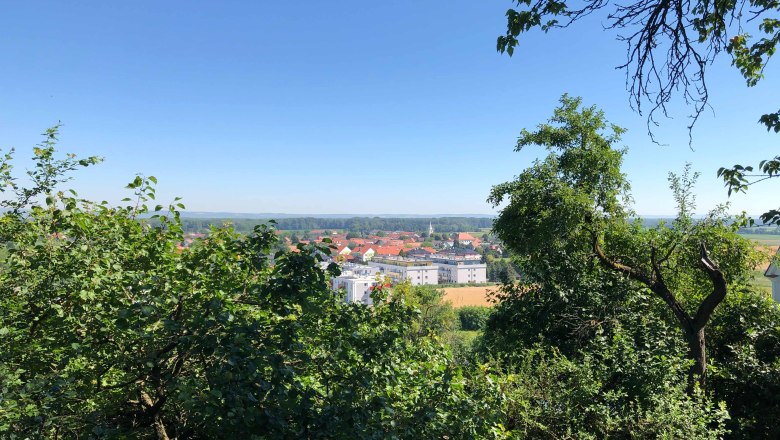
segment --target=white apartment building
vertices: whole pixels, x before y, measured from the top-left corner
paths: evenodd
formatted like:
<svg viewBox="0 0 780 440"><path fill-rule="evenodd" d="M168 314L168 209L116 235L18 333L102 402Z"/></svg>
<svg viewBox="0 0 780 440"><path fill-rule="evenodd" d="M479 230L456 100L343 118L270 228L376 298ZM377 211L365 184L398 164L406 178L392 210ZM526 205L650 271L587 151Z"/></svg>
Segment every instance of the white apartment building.
<svg viewBox="0 0 780 440"><path fill-rule="evenodd" d="M481 255L473 250L457 248L440 251L441 252L427 256L438 268L439 283L443 284L456 283L487 283L487 265L481 262Z"/></svg>
<svg viewBox="0 0 780 440"><path fill-rule="evenodd" d="M350 273L355 275L368 276L375 278L379 270L378 268L363 264L346 263L342 265L342 273Z"/></svg>
<svg viewBox="0 0 780 440"><path fill-rule="evenodd" d="M358 302L369 305L373 304L370 294L372 286L376 284L375 278L369 276L346 273L332 279L332 288L335 292L344 289L346 294L345 301L350 302Z"/></svg>
<svg viewBox="0 0 780 440"><path fill-rule="evenodd" d="M378 268L381 275L389 276L393 283L398 283L408 279L412 285L433 285L438 284L438 267L433 265L431 261L422 260L399 257L385 257L383 258L376 258L368 263L370 266Z"/></svg>
<svg viewBox="0 0 780 440"><path fill-rule="evenodd" d="M342 289L346 292L345 301L350 302L359 302L369 305L373 304L370 294L371 292L371 287L378 283L377 278L378 268L357 264L347 263L342 266L342 274L332 279L332 288L335 292Z"/></svg>

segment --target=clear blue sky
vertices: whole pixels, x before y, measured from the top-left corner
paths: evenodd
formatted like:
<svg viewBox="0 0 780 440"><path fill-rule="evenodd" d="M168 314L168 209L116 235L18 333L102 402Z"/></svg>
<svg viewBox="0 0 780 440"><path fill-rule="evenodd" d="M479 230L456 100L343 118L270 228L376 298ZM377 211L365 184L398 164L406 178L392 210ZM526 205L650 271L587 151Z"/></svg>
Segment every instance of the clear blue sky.
<svg viewBox="0 0 780 440"><path fill-rule="evenodd" d="M700 212L726 201L726 193L714 175L718 166L756 161L776 155L779 136L767 134L756 122L761 113L776 110L780 97L780 71L775 63L767 71L768 80L749 90L725 57L709 71L712 111L703 116L694 133L693 151L689 148L685 108L678 109L674 119L663 120L658 135L667 146L654 145L646 135L645 118L630 111L623 72L613 68L624 60L624 46L601 29L599 16L568 30L526 36L512 59L495 51L495 38L503 32L509 0L394 1L376 2L335 0L324 2L224 1L40 2L3 1L0 23L0 147L14 147L26 157L44 129L62 120L61 151L105 156L105 164L79 173L73 184L85 198L114 201L124 197L123 186L138 172L159 178L158 200L182 196L190 211L318 213L493 213L485 200L492 185L510 180L543 151L512 152L519 130L545 121L563 92L582 96L587 104L599 104L611 121L630 129L624 140L629 149L625 169L633 183L636 210L643 215L673 214L674 205L665 180L668 171L679 171L687 160L702 174L698 187ZM758 213L777 204L777 183L768 183L732 200L734 209Z"/></svg>

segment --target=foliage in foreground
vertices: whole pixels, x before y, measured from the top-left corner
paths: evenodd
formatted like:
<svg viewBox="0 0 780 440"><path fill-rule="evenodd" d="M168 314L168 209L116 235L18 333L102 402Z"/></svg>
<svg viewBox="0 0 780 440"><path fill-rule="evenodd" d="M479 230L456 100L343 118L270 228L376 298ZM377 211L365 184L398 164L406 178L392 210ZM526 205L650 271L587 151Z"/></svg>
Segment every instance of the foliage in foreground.
<svg viewBox="0 0 780 440"><path fill-rule="evenodd" d="M655 402L675 403L675 390L685 387L690 398L724 403L732 416L726 426L731 438L775 438L778 433L774 421L780 413L780 402L775 398L780 370L780 312L765 295L750 288L752 270L760 260L751 243L737 234L738 225L717 210L701 221L692 222L694 179L687 171L680 176L670 175L670 183L680 214L671 224L648 228L632 219L628 181L620 169L623 151L614 148L623 130L608 123L596 107L580 108L580 100L564 96L552 119L533 132L523 130L516 149L536 144L547 147L549 155L525 170L514 181L495 186L490 199L495 203L508 202L496 220L495 233L515 254L525 279L520 285L506 284L480 344L483 356L501 356L516 364L537 346L553 348L577 365L591 365L600 391L588 401L617 397L607 407L655 409ZM713 279L713 265L722 278Z"/></svg>
<svg viewBox="0 0 780 440"><path fill-rule="evenodd" d="M536 346L523 352L521 360L511 366L502 383L502 388L506 394L506 426L517 438L538 439L632 439L636 438L673 439L720 439L725 432L723 421L729 417L722 405L713 404L701 395L690 397L685 394L684 383L671 381L662 373L654 388L645 389L641 394L633 394L631 388L611 385L608 381L616 376L613 366L597 353L575 360L569 359L553 349ZM645 368L640 358L635 353L631 368ZM674 369L668 362L665 367ZM656 375L660 372L650 367ZM629 343L623 342L625 350Z"/></svg>
<svg viewBox="0 0 780 440"><path fill-rule="evenodd" d="M271 228L262 225L245 237L228 228L213 228L208 238L189 249L177 249L183 235L176 207L169 207L156 228L136 219L154 197L154 178L137 178L130 186L137 196L125 207L94 204L48 186L73 164L54 160L52 142L35 151L38 168L49 177L32 199L25 190L11 190L7 202L15 206L0 219L0 236L8 251L0 275L0 438L381 438L490 437L498 428L491 420L490 385L479 402L469 395L469 380L449 359L447 348L436 338L412 331L419 312L400 300L383 298L379 291L375 307L343 303L327 288L326 277L338 269L320 270L319 261L327 248L300 247L300 252L269 255L276 236ZM4 165L6 190L12 182L9 157Z"/></svg>
<svg viewBox="0 0 780 440"><path fill-rule="evenodd" d="M720 438L726 412L705 395L684 393L684 363L662 347L677 340L656 333L666 327L648 315L624 315L644 320L645 328L622 322L623 315L594 327L580 324L583 337L595 343L569 347L534 333L539 327L517 328L525 334L500 333L521 320L532 325L540 308L516 309L525 296L507 294L488 321L485 338L454 331L457 316L438 289L400 285L391 294L377 288L374 307L344 303L328 289L327 279L337 267L319 268L327 248L301 245L298 252L271 253L277 234L262 225L246 236L226 227L212 229L208 238L187 249L178 249L183 235L176 206L147 208L154 195L154 178L138 178L129 185L136 197L123 207L95 204L53 189L66 171L93 161L55 160L51 142L36 150L37 173L32 191L13 186L9 156L2 167L7 211L0 219L0 236L6 249L0 272L0 438L518 438ZM725 388L734 393L750 393L742 377L731 375ZM755 346L771 358L772 340L761 337ZM473 339L487 349L482 359L475 359L470 345ZM146 211L161 214L155 226L137 218ZM746 354L755 347L736 334L734 341ZM772 319L765 322L761 332L771 335ZM560 312L564 325L577 321ZM642 334L647 345L635 345ZM616 283L616 293L627 284ZM588 295L587 284L578 294ZM637 306L647 303L637 296Z"/></svg>

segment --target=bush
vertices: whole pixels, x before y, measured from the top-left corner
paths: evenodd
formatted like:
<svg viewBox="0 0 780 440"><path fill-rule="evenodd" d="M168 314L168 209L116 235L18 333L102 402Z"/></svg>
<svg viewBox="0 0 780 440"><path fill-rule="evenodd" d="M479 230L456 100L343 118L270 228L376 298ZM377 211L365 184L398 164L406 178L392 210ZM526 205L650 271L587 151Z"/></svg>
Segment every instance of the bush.
<svg viewBox="0 0 780 440"><path fill-rule="evenodd" d="M489 316L492 312L492 308L483 306L469 306L458 309L458 315L460 322L460 329L462 330L475 331L484 329Z"/></svg>
<svg viewBox="0 0 780 440"><path fill-rule="evenodd" d="M509 370L492 377L506 397L500 409L503 419L502 424L515 438L530 439L684 439L713 440L723 438L728 413L723 406L707 400L700 392L688 397L685 392L685 369L680 367L680 358L659 360L657 365L660 375L650 375L651 386L636 394L625 384L614 386L620 379L621 374L594 357L586 356L580 360L569 359L553 349L536 346L522 352L517 363L503 365L495 371ZM644 361L634 355L622 358L631 366L643 367ZM655 365L647 370L655 370Z"/></svg>

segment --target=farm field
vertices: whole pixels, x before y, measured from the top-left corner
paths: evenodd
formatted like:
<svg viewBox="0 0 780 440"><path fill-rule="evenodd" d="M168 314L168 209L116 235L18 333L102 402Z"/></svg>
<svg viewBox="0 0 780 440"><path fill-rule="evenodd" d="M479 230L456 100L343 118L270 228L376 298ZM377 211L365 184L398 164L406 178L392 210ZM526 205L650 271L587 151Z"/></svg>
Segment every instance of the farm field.
<svg viewBox="0 0 780 440"><path fill-rule="evenodd" d="M770 257L776 254L780 245L780 235L764 234L739 234L742 236L755 242L757 247L766 253ZM769 258L761 266L756 268L753 272L753 284L771 293L771 281L763 275L769 264Z"/></svg>
<svg viewBox="0 0 780 440"><path fill-rule="evenodd" d="M450 301L455 308L467 306L489 306L493 305L488 300L488 291L494 291L499 287L494 285L495 286L483 286L451 287L443 289L445 293L444 298L445 301Z"/></svg>
<svg viewBox="0 0 780 440"><path fill-rule="evenodd" d="M763 275L765 270L754 270L753 273L753 279L752 283L756 286L765 290L771 292L771 281Z"/></svg>
<svg viewBox="0 0 780 440"><path fill-rule="evenodd" d="M770 234L749 234L739 234L743 237L751 240L759 244L766 246L773 246L775 247L780 246L780 235Z"/></svg>

